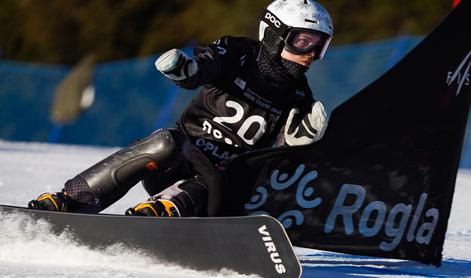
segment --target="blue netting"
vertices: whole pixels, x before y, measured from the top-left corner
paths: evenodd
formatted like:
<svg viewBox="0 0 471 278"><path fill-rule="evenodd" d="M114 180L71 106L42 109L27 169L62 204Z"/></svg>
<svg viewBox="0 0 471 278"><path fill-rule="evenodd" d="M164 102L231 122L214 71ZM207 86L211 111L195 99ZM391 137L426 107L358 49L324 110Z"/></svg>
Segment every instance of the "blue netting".
<svg viewBox="0 0 471 278"><path fill-rule="evenodd" d="M70 71L71 67L44 65L6 61L0 61L0 138L18 141L39 141L45 142L49 140L70 144L87 144L111 146L124 146L138 138L146 136L158 128L174 126L176 120L195 92L178 89L153 68L157 55L143 58L97 64L95 70L96 101L75 123L58 128L48 119L53 99L55 87ZM375 42L333 47L330 48L324 60L315 63L308 73L309 82L317 99L323 100L329 112L384 73L419 42L421 37L402 36L397 38ZM464 156L462 166L471 166L471 161Z"/></svg>

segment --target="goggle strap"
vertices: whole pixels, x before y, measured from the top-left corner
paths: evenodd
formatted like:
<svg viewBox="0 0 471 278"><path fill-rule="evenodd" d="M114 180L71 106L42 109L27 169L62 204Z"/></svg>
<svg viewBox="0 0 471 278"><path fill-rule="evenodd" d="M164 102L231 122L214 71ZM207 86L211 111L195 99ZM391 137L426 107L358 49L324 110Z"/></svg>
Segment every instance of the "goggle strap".
<svg viewBox="0 0 471 278"><path fill-rule="evenodd" d="M275 30L277 30L281 37L284 39L286 35L289 30L289 26L285 25L279 18L266 8L261 15L259 19L267 24Z"/></svg>

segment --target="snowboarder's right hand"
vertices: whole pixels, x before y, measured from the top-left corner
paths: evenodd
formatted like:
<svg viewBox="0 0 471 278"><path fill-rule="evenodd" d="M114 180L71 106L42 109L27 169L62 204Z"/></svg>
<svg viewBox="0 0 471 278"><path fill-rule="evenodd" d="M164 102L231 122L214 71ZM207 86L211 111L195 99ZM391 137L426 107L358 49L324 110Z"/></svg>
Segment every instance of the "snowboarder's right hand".
<svg viewBox="0 0 471 278"><path fill-rule="evenodd" d="M181 81L186 79L196 74L198 70L198 66L195 60L187 55L182 51L178 49L173 49L168 51L163 54L156 60L155 65L157 69L161 72L168 78L174 81Z"/></svg>

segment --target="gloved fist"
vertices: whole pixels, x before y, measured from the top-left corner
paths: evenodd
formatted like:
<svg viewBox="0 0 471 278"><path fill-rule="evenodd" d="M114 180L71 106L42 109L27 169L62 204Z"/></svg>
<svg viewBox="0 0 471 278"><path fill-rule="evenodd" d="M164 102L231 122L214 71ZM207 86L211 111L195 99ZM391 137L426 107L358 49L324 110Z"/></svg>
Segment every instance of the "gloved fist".
<svg viewBox="0 0 471 278"><path fill-rule="evenodd" d="M168 78L175 81L179 81L184 80L196 74L198 70L198 66L195 60L187 55L182 51L178 49L173 49L168 51L163 54L156 60L155 64L156 68Z"/></svg>
<svg viewBox="0 0 471 278"><path fill-rule="evenodd" d="M325 111L324 107L321 102L318 101L313 104L311 112L305 115L301 122L299 124L295 124L299 122L294 119L298 116L299 112L298 108L293 108L290 112L286 122L284 134L286 143L291 146L305 145L313 143L319 140L323 137L327 124L328 120Z"/></svg>

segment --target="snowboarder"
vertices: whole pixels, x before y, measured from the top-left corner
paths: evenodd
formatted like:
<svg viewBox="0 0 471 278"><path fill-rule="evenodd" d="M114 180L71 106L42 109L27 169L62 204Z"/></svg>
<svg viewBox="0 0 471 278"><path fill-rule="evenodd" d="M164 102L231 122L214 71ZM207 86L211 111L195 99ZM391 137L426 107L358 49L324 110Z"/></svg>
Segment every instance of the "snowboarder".
<svg viewBox="0 0 471 278"><path fill-rule="evenodd" d="M151 198L127 210L126 215L161 216L216 216L218 209L218 200L222 184L221 169L227 161L247 151L285 145L291 146L309 144L321 139L327 125L327 119L322 103L314 100L305 73L313 62L323 57L333 36L333 28L330 15L320 4L309 0L276 0L267 6L261 16L258 41L242 37L225 36L206 47L196 47L193 59L178 49L170 50L159 57L155 63L157 69L180 86L187 89L202 88L183 112L175 128L161 129L104 159L65 183L61 192L43 194L28 203L29 208L62 211L96 213L108 207L122 197L141 180Z"/></svg>

